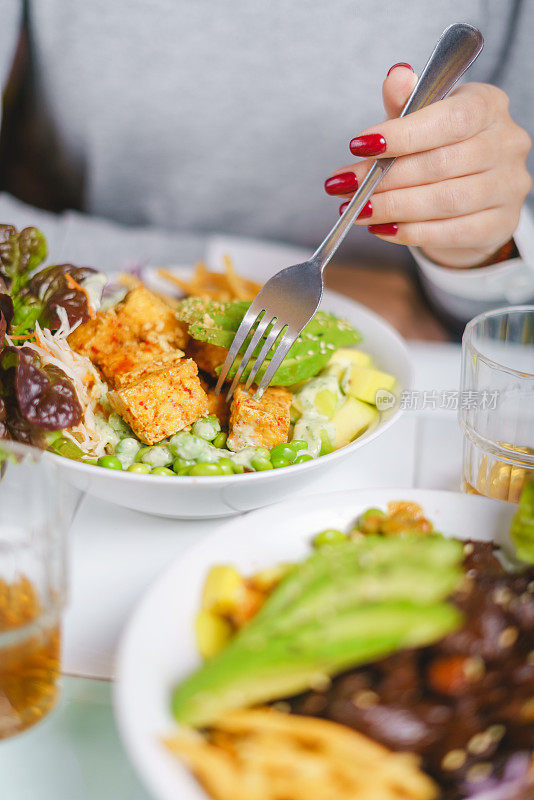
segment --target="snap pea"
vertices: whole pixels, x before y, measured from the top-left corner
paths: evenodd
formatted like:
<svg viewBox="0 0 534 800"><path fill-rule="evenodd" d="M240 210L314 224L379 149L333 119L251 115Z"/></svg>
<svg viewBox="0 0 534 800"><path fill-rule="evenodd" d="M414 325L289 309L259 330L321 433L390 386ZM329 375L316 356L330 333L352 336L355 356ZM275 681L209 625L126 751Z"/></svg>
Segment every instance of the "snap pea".
<svg viewBox="0 0 534 800"><path fill-rule="evenodd" d="M298 464L313 460L312 456L308 454L301 454L295 459L294 464Z"/></svg>
<svg viewBox="0 0 534 800"><path fill-rule="evenodd" d="M152 471L149 465L142 463L132 463L127 469L127 471L134 473L144 474L148 474Z"/></svg>
<svg viewBox="0 0 534 800"><path fill-rule="evenodd" d="M175 476L175 474L172 470L168 468L163 466L158 466L160 467L155 467L151 470L150 475L166 476Z"/></svg>
<svg viewBox="0 0 534 800"><path fill-rule="evenodd" d="M215 437L212 442L215 447L222 449L225 447L228 436L229 435L221 430Z"/></svg>
<svg viewBox="0 0 534 800"><path fill-rule="evenodd" d="M220 469L218 463L209 463L199 463L189 469L189 475L194 476L216 476L222 474Z"/></svg>
<svg viewBox="0 0 534 800"><path fill-rule="evenodd" d="M325 546L332 546L347 541L347 535L338 529L326 529L315 536L313 543L314 548L319 548Z"/></svg>
<svg viewBox="0 0 534 800"><path fill-rule="evenodd" d="M106 455L98 458L98 466L110 469L122 470L122 465L120 461L116 456L110 455Z"/></svg>
<svg viewBox="0 0 534 800"><path fill-rule="evenodd" d="M252 468L256 471L261 471L270 470L274 468L270 460L265 458L256 457L251 459L251 464Z"/></svg>

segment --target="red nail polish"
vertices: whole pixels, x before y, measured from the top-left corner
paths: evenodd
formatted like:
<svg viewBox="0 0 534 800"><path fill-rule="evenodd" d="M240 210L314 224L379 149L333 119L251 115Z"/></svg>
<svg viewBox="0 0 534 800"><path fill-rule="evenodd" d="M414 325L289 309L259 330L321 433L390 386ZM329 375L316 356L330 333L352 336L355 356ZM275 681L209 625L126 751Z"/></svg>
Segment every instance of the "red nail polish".
<svg viewBox="0 0 534 800"><path fill-rule="evenodd" d="M371 217L373 212L372 205L371 201L369 199L365 205L358 216L358 219L363 219Z"/></svg>
<svg viewBox="0 0 534 800"><path fill-rule="evenodd" d="M358 182L354 172L346 172L331 177L326 180L324 185L326 192L330 195L346 194L355 191L358 187Z"/></svg>
<svg viewBox="0 0 534 800"><path fill-rule="evenodd" d="M368 201L363 208L359 215L358 215L357 219L363 219L368 218L372 216L372 206L371 201ZM350 201L345 201L339 208L339 212L340 216L344 213Z"/></svg>
<svg viewBox="0 0 534 800"><path fill-rule="evenodd" d="M352 139L349 147L353 155L360 156L372 156L384 153L388 147L385 138L380 134L366 134Z"/></svg>
<svg viewBox="0 0 534 800"><path fill-rule="evenodd" d="M368 225L368 231L371 233L384 236L395 236L398 231L398 225L395 223L384 223L382 224Z"/></svg>
<svg viewBox="0 0 534 800"><path fill-rule="evenodd" d="M403 67L408 69L414 72L413 67L409 64L406 62L398 62L391 66L388 72L387 71L387 76L389 76L392 71L398 67Z"/></svg>

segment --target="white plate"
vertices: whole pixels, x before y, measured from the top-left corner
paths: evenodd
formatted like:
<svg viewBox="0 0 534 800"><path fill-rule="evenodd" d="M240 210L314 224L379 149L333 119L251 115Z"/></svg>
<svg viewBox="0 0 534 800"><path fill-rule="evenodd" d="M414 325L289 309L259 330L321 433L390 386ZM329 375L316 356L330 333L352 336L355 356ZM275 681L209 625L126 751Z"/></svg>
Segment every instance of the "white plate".
<svg viewBox="0 0 534 800"><path fill-rule="evenodd" d="M232 563L246 574L279 562L301 558L310 551L310 540L315 533L327 527L346 528L367 507L384 507L390 500L410 500L420 503L436 528L447 535L495 542L505 547L509 546L507 532L515 507L511 504L475 496L438 491L373 489L329 494L275 505L232 521L190 549L158 579L137 608L128 626L119 650L114 702L119 730L131 761L146 786L158 800L205 800L206 795L184 767L163 748L158 739L175 728L170 710L171 689L200 663L193 635L193 618L199 607L202 585L209 568L216 563Z"/></svg>
<svg viewBox="0 0 534 800"><path fill-rule="evenodd" d="M149 476L103 469L48 454L58 464L66 478L79 489L125 507L157 515L179 518L206 518L230 515L264 506L281 500L298 489L322 478L333 462L345 458L383 433L400 415L400 398L402 391L411 389L413 379L413 371L410 357L402 338L386 321L362 305L334 292L326 291L320 307L345 318L361 332L363 339L361 347L371 354L378 368L397 376L396 399L393 407L381 413L378 424L347 446L331 454L312 461L282 469L234 476L193 478L181 477ZM162 289L162 284L153 271L145 270L143 277L152 286ZM186 277L188 270L176 268L176 273Z"/></svg>

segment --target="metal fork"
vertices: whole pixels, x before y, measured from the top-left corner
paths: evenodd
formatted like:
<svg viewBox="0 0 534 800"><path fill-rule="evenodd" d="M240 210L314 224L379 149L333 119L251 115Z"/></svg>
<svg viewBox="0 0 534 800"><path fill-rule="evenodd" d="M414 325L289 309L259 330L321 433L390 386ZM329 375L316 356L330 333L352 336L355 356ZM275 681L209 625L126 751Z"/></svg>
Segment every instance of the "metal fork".
<svg viewBox="0 0 534 800"><path fill-rule="evenodd" d="M262 288L247 311L234 337L220 374L215 391L219 393L231 368L247 338L252 334L250 341L241 359L226 398L231 398L256 349L265 337L245 384L245 389L249 389L270 352L275 349L254 396L259 400L290 349L319 306L323 291L323 271L343 240L355 220L396 158L392 157L376 160L343 214L309 260L279 271ZM405 116L445 97L482 51L484 41L481 32L471 25L460 23L449 26L442 34L400 116Z"/></svg>

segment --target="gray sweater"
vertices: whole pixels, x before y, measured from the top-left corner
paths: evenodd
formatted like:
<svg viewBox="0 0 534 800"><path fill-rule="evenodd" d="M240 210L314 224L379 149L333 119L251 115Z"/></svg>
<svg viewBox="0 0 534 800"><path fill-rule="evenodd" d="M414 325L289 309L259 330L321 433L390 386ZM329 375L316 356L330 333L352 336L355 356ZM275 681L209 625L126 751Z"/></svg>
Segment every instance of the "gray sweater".
<svg viewBox="0 0 534 800"><path fill-rule="evenodd" d="M48 236L55 261L71 259L107 268L132 260L183 263L201 255L205 235L218 232L281 240L307 247L317 244L337 217L339 203L325 195L322 182L333 170L354 160L347 148L351 137L383 117L380 87L390 65L407 60L419 71L442 30L453 21L468 21L481 28L487 44L468 79L499 83L510 95L513 117L534 135L534 57L534 0L375 0L374 4L357 0L28 0L26 5L35 83L35 121L47 135L47 158L57 153L60 177L78 188L85 213L67 212L58 216L30 209L6 194L0 195L0 220L39 224ZM21 24L23 0L0 0L0 82L6 83ZM354 229L343 246L344 255L405 257L406 249L385 244L362 229Z"/></svg>

